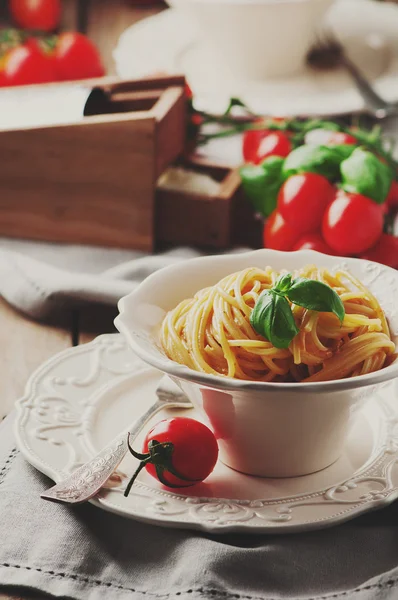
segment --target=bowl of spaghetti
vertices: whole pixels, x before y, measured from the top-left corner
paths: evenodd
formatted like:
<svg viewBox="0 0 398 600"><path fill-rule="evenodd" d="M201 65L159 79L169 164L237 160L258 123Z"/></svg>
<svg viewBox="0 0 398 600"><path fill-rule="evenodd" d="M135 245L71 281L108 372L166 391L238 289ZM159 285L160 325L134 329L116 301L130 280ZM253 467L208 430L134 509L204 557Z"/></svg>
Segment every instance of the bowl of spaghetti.
<svg viewBox="0 0 398 600"><path fill-rule="evenodd" d="M251 475L275 477L299 476L325 468L340 457L351 422L365 402L373 398L378 387L398 376L397 344L398 340L398 271L366 260L327 256L313 251L283 252L263 249L251 252L190 259L157 271L149 277L132 293L120 301L116 325L137 355L147 363L168 374L186 394L213 430L218 440L221 460L232 468ZM317 298L318 289L334 302L330 305Z"/></svg>

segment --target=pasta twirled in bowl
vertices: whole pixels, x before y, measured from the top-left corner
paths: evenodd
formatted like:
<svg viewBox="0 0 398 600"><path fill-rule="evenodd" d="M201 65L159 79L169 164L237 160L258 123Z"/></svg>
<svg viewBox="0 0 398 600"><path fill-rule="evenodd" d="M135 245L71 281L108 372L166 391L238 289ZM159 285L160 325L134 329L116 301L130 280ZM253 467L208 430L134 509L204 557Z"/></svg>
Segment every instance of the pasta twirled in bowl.
<svg viewBox="0 0 398 600"><path fill-rule="evenodd" d="M262 291L273 288L280 274L269 267L263 270L257 267L248 268L225 277L215 285L201 290L192 298L183 301L165 316L161 326L160 337L161 346L168 357L195 370L214 375L222 375L238 379L271 382L317 382L335 380L370 373L390 364L394 357L395 345L391 338L386 318L376 298L360 281L347 272L339 271L334 274L325 269L310 265L293 274L298 276L319 281L329 286L337 293L344 305L345 315L341 324L335 313L312 311L292 303L293 316L299 331L287 348L278 348L254 330L250 322L250 315Z"/></svg>

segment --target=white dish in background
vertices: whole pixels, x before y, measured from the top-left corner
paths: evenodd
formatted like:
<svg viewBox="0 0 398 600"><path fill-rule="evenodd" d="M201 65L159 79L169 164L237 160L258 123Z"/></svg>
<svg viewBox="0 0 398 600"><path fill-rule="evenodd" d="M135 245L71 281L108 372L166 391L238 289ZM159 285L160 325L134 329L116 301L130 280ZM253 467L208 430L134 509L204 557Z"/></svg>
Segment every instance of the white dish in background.
<svg viewBox="0 0 398 600"><path fill-rule="evenodd" d="M363 102L349 75L341 69L321 73L308 69L297 75L261 82L254 82L233 77L226 66L222 64L202 41L197 27L176 10L170 9L128 28L122 35L114 52L117 74L125 78L141 77L157 73L184 73L195 93L197 107L217 113L225 110L229 97L238 96L259 114L290 115L332 115L363 111ZM364 74L372 80L377 91L388 100L398 100L398 6L388 2L379 2L372 0L339 0L331 8L328 14L327 23L341 41Z"/></svg>
<svg viewBox="0 0 398 600"><path fill-rule="evenodd" d="M179 493L168 491L143 470L128 497L124 498L122 491L137 464L129 455L120 466L121 482L115 481L115 487L103 490L93 502L96 506L123 516L161 526L198 529L213 533L241 532L246 533L287 533L323 528L338 524L366 512L388 505L398 497L398 424L397 391L391 384L385 384L367 405L349 435L341 458L326 470L304 477L284 479L266 479L246 476L227 468L219 461L215 470L205 482ZM30 378L25 397L18 401L15 429L18 447L33 466L57 482L69 474L103 447L133 419L144 412L155 399L155 391L162 375L154 369L148 369L131 351L121 335L101 336L91 343L67 350L49 360ZM185 413L175 410L155 416L156 421L167 416ZM194 409L185 411L186 416L201 419ZM133 446L140 448L140 438Z"/></svg>
<svg viewBox="0 0 398 600"><path fill-rule="evenodd" d="M335 0L167 0L168 4L185 15L192 22L198 25L201 36L212 50L214 55L221 58L230 71L238 76L262 80L267 77L292 75L300 71L305 63L306 55L327 10Z"/></svg>

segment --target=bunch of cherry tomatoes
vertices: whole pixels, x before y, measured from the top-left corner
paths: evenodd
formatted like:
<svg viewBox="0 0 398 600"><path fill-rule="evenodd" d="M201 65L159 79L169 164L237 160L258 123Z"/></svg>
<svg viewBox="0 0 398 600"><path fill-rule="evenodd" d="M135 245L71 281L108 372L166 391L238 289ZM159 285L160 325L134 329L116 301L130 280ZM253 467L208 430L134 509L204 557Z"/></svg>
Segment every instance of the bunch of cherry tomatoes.
<svg viewBox="0 0 398 600"><path fill-rule="evenodd" d="M398 183L393 177L390 187L385 196L378 202L362 193L345 189L341 182L330 178L311 169L289 175L281 184L276 193L276 206L266 218L263 238L265 247L284 251L310 249L333 255L354 256L382 263L398 269L398 237L393 225L395 217L396 228L398 221ZM243 141L243 152L246 163L261 165L271 157L287 158L293 150L292 137L288 131L263 129L245 131ZM351 133L339 131L325 131L322 143L327 146L361 145L353 129ZM383 163L383 158L378 157Z"/></svg>
<svg viewBox="0 0 398 600"><path fill-rule="evenodd" d="M7 29L0 32L0 86L13 86L100 77L105 74L100 54L94 44L83 34L76 32L64 32L57 35L53 33L59 26L61 15L61 0L9 0L8 4L10 16L17 29Z"/></svg>

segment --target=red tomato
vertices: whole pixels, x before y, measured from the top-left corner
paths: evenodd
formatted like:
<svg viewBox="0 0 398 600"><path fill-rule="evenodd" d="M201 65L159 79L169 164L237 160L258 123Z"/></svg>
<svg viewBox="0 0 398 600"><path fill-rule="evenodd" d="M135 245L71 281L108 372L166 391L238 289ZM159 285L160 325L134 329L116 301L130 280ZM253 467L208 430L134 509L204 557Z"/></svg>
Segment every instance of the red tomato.
<svg viewBox="0 0 398 600"><path fill-rule="evenodd" d="M398 238L392 235L386 234L383 233L375 245L359 256L362 258L380 263L393 268L398 268Z"/></svg>
<svg viewBox="0 0 398 600"><path fill-rule="evenodd" d="M243 155L245 162L254 162L256 154L257 149L262 139L269 133L269 129L255 129L244 132L243 137ZM262 122L262 120L257 122Z"/></svg>
<svg viewBox="0 0 398 600"><path fill-rule="evenodd" d="M310 233L300 238L298 242L293 246L293 250L302 250L306 249L313 250L326 254L332 255L336 253L328 246L319 233Z"/></svg>
<svg viewBox="0 0 398 600"><path fill-rule="evenodd" d="M76 32L62 33L58 38L54 55L55 67L59 80L69 80L99 77L103 76L105 72L100 55L96 47L87 37L80 33Z"/></svg>
<svg viewBox="0 0 398 600"><path fill-rule="evenodd" d="M9 8L12 18L19 27L23 29L44 31L48 32L56 29L60 21L61 9L61 4L60 0L9 0Z"/></svg>
<svg viewBox="0 0 398 600"><path fill-rule="evenodd" d="M246 162L258 164L270 156L278 156L285 157L292 151L292 145L287 135L281 131L264 129L262 130L250 130L245 132L243 139L243 155Z"/></svg>
<svg viewBox="0 0 398 600"><path fill-rule="evenodd" d="M192 100L193 98L193 93L191 88L187 82L185 84L184 93L185 91L185 96L187 99L188 100Z"/></svg>
<svg viewBox="0 0 398 600"><path fill-rule="evenodd" d="M328 140L328 145L354 145L358 143L357 139L351 135L346 133L337 131L333 131L330 136Z"/></svg>
<svg viewBox="0 0 398 600"><path fill-rule="evenodd" d="M388 208L398 208L398 181L394 180L393 179L386 201L385 205L386 204Z"/></svg>
<svg viewBox="0 0 398 600"><path fill-rule="evenodd" d="M298 240L301 234L285 221L282 215L276 210L274 210L266 221L263 235L264 247L278 250L287 251L291 250L294 245Z"/></svg>
<svg viewBox="0 0 398 600"><path fill-rule="evenodd" d="M268 156L275 156L286 157L292 151L292 145L286 134L280 131L270 131L260 142L257 151L254 163L258 164L264 161Z"/></svg>
<svg viewBox="0 0 398 600"><path fill-rule="evenodd" d="M323 176L313 173L303 173L290 176L282 186L278 194L277 205L279 211L287 223L291 225L301 234L310 232L319 229L326 208L333 198L336 190L330 182Z"/></svg>
<svg viewBox="0 0 398 600"><path fill-rule="evenodd" d="M322 230L323 236L327 244L336 252L343 255L353 255L363 252L374 245L381 235L383 228L383 213L380 205L360 194L339 192L326 210L323 221Z"/></svg>
<svg viewBox="0 0 398 600"><path fill-rule="evenodd" d="M192 485L207 478L214 468L218 457L218 447L216 439L211 430L200 422L190 418L176 417L158 422L147 434L143 444L143 453L149 453L149 443L154 440L162 444L172 445L171 449L160 447L157 451L157 455L161 451L164 455L163 460L157 461L163 470L163 477L159 478L155 463L148 463L146 467L147 471L156 478L161 480L165 485L170 484L170 487L184 487ZM171 467L180 477L170 471Z"/></svg>
<svg viewBox="0 0 398 600"><path fill-rule="evenodd" d="M4 64L0 80L3 86L15 86L50 82L56 80L53 62L51 58L42 51L36 42L30 41L26 44L15 48L8 52L4 60Z"/></svg>

